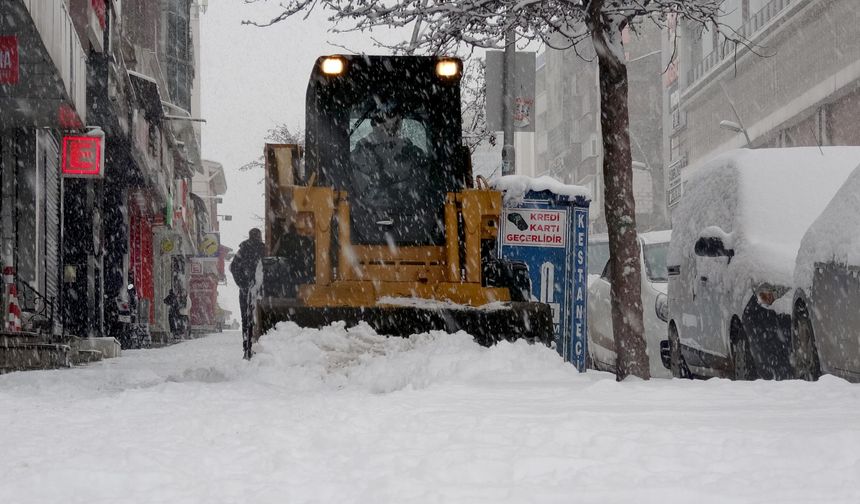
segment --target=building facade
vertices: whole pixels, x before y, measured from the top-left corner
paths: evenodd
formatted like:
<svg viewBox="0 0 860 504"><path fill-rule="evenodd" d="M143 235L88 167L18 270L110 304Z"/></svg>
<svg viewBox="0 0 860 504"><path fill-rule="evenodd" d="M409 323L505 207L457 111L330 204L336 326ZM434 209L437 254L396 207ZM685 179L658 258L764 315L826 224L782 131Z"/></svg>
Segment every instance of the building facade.
<svg viewBox="0 0 860 504"><path fill-rule="evenodd" d="M225 260L231 249L220 244L220 235L217 205L227 188L225 175L222 164L203 159L203 172L196 174L192 180L193 196L199 225L196 240L199 245L197 253L191 258L190 273L188 280L191 309L189 316L190 329L196 333L203 333L221 329L229 319L230 313L217 304L217 286L226 282L225 269Z"/></svg>
<svg viewBox="0 0 860 504"><path fill-rule="evenodd" d="M603 152L600 110L599 72L593 48L582 43L576 49L558 50L547 49L538 59L538 73L536 99L537 125L535 145L536 173L549 175L566 183L590 187L594 197L589 212L594 232L606 232L603 203ZM629 87L630 136L634 175L634 195L636 202L637 226L642 230L661 229L668 225L662 197L663 186L662 134L661 127L662 107L660 53L660 30L655 26L644 24L633 33L627 30L624 35Z"/></svg>
<svg viewBox="0 0 860 504"><path fill-rule="evenodd" d="M64 131L82 128L87 122L88 103L87 88L87 56L92 40L79 38L68 5L62 2L13 2L0 5L0 184L3 190L0 199L0 238L2 242L0 253L5 273L13 273L20 303L44 329L51 330L61 307L62 198L64 182L60 177L60 150ZM5 303L3 309L4 323L8 315Z"/></svg>
<svg viewBox="0 0 860 504"><path fill-rule="evenodd" d="M198 254L201 232L212 227L194 199L192 180L205 172L200 152L198 59L200 7L197 0L122 1L118 0L10 0L0 3L0 149L2 261L17 287L23 329L81 336L113 336L125 342L129 332L129 310L138 329L157 340L167 340L171 332L163 300L171 290L187 301L189 261ZM98 138L94 158L75 150L75 138ZM71 169L79 160L96 160L97 172L89 174Z"/></svg>
<svg viewBox="0 0 860 504"><path fill-rule="evenodd" d="M671 69L664 77L664 155L669 163L666 180L668 204L674 208L682 196L685 179L709 159L729 149L744 148L831 145L860 145L860 13L854 0L725 0L721 20L723 32L735 31L746 40L746 45L729 42L713 28L671 20L663 39L663 63Z"/></svg>

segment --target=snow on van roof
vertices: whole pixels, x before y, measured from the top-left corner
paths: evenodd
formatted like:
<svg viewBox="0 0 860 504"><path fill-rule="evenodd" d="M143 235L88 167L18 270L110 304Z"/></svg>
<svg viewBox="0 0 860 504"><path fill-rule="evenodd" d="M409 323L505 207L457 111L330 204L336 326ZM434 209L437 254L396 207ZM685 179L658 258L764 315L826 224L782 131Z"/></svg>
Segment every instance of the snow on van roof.
<svg viewBox="0 0 860 504"><path fill-rule="evenodd" d="M723 230L731 236L736 254L729 266L737 280L766 281L792 286L794 264L801 239L809 226L824 208L860 160L860 147L801 147L770 149L745 149L730 151L713 159L690 177L681 203L674 213L674 232L669 261L678 265L681 257L691 254L694 243L705 228L716 225L730 226Z"/></svg>
<svg viewBox="0 0 860 504"><path fill-rule="evenodd" d="M671 230L662 230L660 231L652 231L640 233L639 235L644 244L664 243L668 243L670 241L672 232Z"/></svg>
<svg viewBox="0 0 860 504"><path fill-rule="evenodd" d="M797 257L794 275L795 286L809 290L812 284L815 263L833 261L839 264L850 265L860 265L860 165L852 173L827 206L809 228L802 239Z"/></svg>
<svg viewBox="0 0 860 504"><path fill-rule="evenodd" d="M828 203L850 173L860 162L860 147L835 147L819 149L813 148L767 149L742 151L738 159L741 177L744 181L741 186L742 192L738 207L747 215L745 221L749 226L744 230L749 240L759 244L780 247L780 251L786 253L785 259L793 264L801 240L808 227Z"/></svg>
<svg viewBox="0 0 860 504"><path fill-rule="evenodd" d="M495 189L504 192L506 201L515 201L523 198L526 192L531 191L549 191L556 195L567 196L571 198L582 197L588 200L592 199L591 191L587 188L583 186L565 184L549 176L541 176L536 178L520 175L507 175L490 179L489 183Z"/></svg>

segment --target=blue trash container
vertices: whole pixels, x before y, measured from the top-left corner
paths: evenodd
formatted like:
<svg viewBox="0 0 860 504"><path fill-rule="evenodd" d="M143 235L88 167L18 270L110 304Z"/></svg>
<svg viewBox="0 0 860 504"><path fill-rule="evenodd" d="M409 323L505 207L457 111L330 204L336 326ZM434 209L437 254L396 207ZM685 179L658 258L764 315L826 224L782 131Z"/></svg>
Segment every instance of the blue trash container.
<svg viewBox="0 0 860 504"><path fill-rule="evenodd" d="M506 176L492 181L495 188L504 192L505 196L498 243L500 256L510 260L523 261L528 265L533 299L549 304L552 308L556 337L556 349L565 360L574 364L581 373L585 371L587 348L587 317L586 313L588 217L590 194L586 188L564 185L548 177L533 179L520 176Z"/></svg>

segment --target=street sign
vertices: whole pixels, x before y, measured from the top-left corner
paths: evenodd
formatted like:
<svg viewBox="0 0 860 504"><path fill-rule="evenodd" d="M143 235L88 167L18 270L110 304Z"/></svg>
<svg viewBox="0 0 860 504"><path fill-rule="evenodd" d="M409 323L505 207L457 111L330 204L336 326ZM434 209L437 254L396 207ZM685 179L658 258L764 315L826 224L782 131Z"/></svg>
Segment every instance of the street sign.
<svg viewBox="0 0 860 504"><path fill-rule="evenodd" d="M104 133L96 129L93 133L87 135L71 136L64 136L62 146L62 163L61 170L64 177L91 178L100 178L104 176Z"/></svg>
<svg viewBox="0 0 860 504"><path fill-rule="evenodd" d="M516 52L514 68L514 104L512 112L514 116L513 121L515 131L524 132L535 132L535 90L536 58L534 52ZM503 98L502 85L503 79L502 72L503 51L486 51L486 118L489 131L503 131L502 113Z"/></svg>
<svg viewBox="0 0 860 504"><path fill-rule="evenodd" d="M506 259L525 262L528 266L533 298L552 307L557 350L565 360L573 364L581 371L585 371L585 357L587 353L586 278L587 240L589 201L583 197L570 197L546 191L527 191L522 199L507 202L502 214L502 236L500 242L500 256Z"/></svg>
<svg viewBox="0 0 860 504"><path fill-rule="evenodd" d="M174 251L175 247L175 244L172 238L163 238L161 241L161 249L162 253L168 254Z"/></svg>
<svg viewBox="0 0 860 504"><path fill-rule="evenodd" d="M503 245L526 245L538 247L565 247L567 212L559 210L533 209L525 209L519 210L506 210L503 231Z"/></svg>
<svg viewBox="0 0 860 504"><path fill-rule="evenodd" d="M218 266L219 262L218 258L196 257L191 257L191 265L190 272L194 275L211 275L217 278L219 274Z"/></svg>
<svg viewBox="0 0 860 504"><path fill-rule="evenodd" d="M220 237L219 233L205 233L198 247L199 255L205 257L217 257L220 245Z"/></svg>

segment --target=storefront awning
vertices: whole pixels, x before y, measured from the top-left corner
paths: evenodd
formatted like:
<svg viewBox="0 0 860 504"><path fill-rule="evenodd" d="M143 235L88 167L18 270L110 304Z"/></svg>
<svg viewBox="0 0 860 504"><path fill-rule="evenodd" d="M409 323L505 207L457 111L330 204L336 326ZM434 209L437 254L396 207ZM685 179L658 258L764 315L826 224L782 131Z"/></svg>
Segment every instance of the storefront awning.
<svg viewBox="0 0 860 504"><path fill-rule="evenodd" d="M197 214L198 219L205 222L207 218L208 214L208 208L206 203L204 199L198 195L192 192L190 193L190 197L194 204L195 215Z"/></svg>
<svg viewBox="0 0 860 504"><path fill-rule="evenodd" d="M133 85L137 100L137 104L145 111L148 119L151 120L163 116L162 102L157 81L151 77L132 70L128 70L128 74Z"/></svg>

